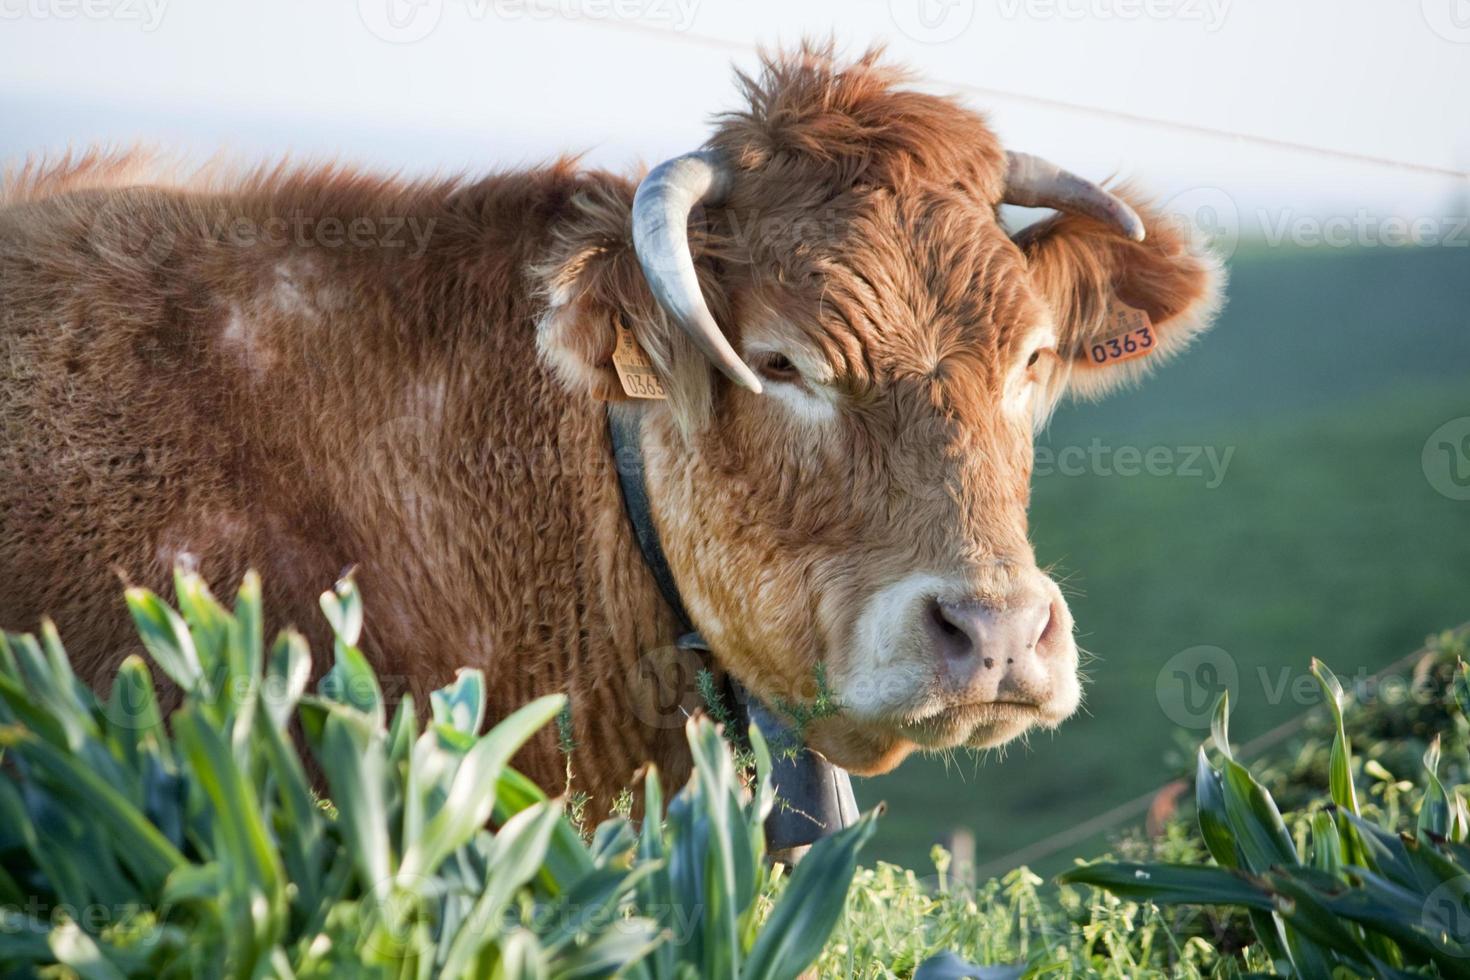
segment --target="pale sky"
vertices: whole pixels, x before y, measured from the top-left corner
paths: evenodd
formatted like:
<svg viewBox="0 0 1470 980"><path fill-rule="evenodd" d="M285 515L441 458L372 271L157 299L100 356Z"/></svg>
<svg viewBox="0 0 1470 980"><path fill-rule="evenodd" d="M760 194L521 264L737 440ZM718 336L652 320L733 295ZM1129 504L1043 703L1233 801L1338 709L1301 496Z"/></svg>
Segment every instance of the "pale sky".
<svg viewBox="0 0 1470 980"><path fill-rule="evenodd" d="M692 148L707 136L709 113L733 105L730 65L753 66L755 47L832 34L851 51L879 42L933 90L953 92L988 113L1007 146L1034 151L1093 178L1128 175L1165 197L1202 202L1236 221L1244 234L1295 215L1439 216L1466 209L1470 143L1470 0L740 0L0 0L0 159L12 163L29 153L109 143L151 142L201 159L221 150L246 162L289 154L424 172L480 171L540 161L564 151L585 151L596 164L626 169ZM1404 169L1203 133L1201 127L1401 162L1421 169Z"/></svg>

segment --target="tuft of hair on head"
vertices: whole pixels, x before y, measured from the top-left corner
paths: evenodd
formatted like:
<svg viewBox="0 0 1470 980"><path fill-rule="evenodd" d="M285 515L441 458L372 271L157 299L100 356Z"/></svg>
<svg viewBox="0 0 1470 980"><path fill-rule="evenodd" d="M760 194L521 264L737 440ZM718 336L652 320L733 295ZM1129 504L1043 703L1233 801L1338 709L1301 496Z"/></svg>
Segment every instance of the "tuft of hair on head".
<svg viewBox="0 0 1470 980"><path fill-rule="evenodd" d="M997 201L1004 187L1005 153L983 116L954 99L911 89L912 75L884 59L882 46L871 47L855 58L843 58L833 41L806 40L789 52L762 51L757 73L737 72L736 78L745 106L716 116L717 131L709 144L737 169L761 177L753 195L779 194L779 188L819 184L831 195L857 185L898 188L916 181L934 180L958 187L979 200Z"/></svg>

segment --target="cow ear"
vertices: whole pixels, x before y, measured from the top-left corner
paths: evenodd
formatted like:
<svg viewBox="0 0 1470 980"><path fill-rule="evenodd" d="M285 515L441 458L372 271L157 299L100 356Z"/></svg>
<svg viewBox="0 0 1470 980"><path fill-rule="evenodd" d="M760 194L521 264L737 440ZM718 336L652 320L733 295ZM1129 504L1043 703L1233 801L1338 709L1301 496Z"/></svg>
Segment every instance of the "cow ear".
<svg viewBox="0 0 1470 980"><path fill-rule="evenodd" d="M626 328L657 371L675 419L686 433L698 428L710 417L713 386L709 365L684 332L674 328L647 285L631 241L631 188L601 186L579 192L552 231L553 241L546 260L535 268L545 306L537 330L538 352L568 389L605 402L629 400L613 361L620 327Z"/></svg>
<svg viewBox="0 0 1470 980"><path fill-rule="evenodd" d="M1130 200L1144 222L1146 234L1142 243L1123 238L1115 231L1085 217L1065 214L1027 229L1017 239L1027 257L1033 281L1052 310L1058 328L1058 352L1070 367L1066 390L1079 397L1095 398L1138 378L1185 348L1193 339L1209 327L1222 302L1225 274L1220 262L1192 238L1189 228L1149 207Z"/></svg>
<svg viewBox="0 0 1470 980"><path fill-rule="evenodd" d="M537 348L565 387L571 391L600 401L622 401L628 399L617 374L612 359L620 320L615 309L576 289L576 283L548 290L547 308L537 327Z"/></svg>

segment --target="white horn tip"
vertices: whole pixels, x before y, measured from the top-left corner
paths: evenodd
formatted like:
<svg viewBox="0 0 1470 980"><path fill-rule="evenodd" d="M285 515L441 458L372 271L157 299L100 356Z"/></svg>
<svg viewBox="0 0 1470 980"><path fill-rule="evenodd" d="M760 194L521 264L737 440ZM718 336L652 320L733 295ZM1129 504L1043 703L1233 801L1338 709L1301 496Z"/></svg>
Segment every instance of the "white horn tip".
<svg viewBox="0 0 1470 980"><path fill-rule="evenodd" d="M761 381L742 361L739 366L727 374L731 380L755 394L763 394L763 387Z"/></svg>
<svg viewBox="0 0 1470 980"><path fill-rule="evenodd" d="M1120 211L1117 220L1118 225L1125 236L1135 242L1143 242L1146 237L1146 228L1142 220L1133 208L1119 199Z"/></svg>

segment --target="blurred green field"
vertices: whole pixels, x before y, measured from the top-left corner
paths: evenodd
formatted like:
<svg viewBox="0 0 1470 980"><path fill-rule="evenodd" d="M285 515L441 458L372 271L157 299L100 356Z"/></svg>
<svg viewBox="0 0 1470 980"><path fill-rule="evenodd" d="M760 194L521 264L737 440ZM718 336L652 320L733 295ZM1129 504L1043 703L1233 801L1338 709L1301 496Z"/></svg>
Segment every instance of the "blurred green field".
<svg viewBox="0 0 1470 980"><path fill-rule="evenodd" d="M1041 733L999 755L910 760L893 775L857 783L860 803L888 802L890 811L865 857L923 867L931 844L957 825L973 831L978 865L994 862L1156 787L1175 774L1167 761L1181 731L1160 706L1158 675L1172 656L1201 644L1224 649L1238 670L1242 711L1231 727L1245 740L1303 710L1280 682L1305 676L1309 657L1324 657L1345 678L1383 666L1420 645L1427 630L1470 620L1470 501L1455 501L1433 489L1420 460L1426 440L1442 423L1470 415L1470 251L1463 249L1292 250L1244 247L1232 262L1228 305L1217 325L1193 350L1139 387L1098 404L1065 405L1039 443L1052 449L1101 447L1110 472L1038 474L1030 523L1040 562L1054 564L1072 603L1082 647L1093 655L1084 710L1054 734ZM1232 453L1219 486L1209 487L1210 465L1201 458L1202 475L1116 475L1111 451L1169 446L1180 465L1196 445ZM1043 873L1062 869L1074 854L1097 854L1103 839L1096 836L1031 865Z"/></svg>

